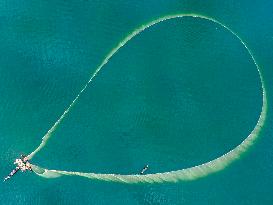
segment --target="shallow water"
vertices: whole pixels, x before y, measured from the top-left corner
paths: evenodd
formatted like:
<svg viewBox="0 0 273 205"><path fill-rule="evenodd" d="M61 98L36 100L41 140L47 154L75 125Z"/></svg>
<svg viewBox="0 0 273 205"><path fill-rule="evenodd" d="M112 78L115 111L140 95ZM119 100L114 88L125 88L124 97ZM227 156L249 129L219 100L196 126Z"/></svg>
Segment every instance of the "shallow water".
<svg viewBox="0 0 273 205"><path fill-rule="evenodd" d="M198 19L185 18L171 20L152 27L132 40L114 56L94 80L54 134L45 148L33 158L33 162L47 168L90 172L131 174L138 173L146 162L151 166L149 173L167 171L190 167L218 157L238 145L249 133L255 125L261 110L262 100L261 85L257 70L243 46L230 33L213 23ZM270 109L272 94L272 67L270 46L273 42L269 11L272 5L257 5L245 3L226 3L222 5L212 2L206 4L197 2L190 4L178 1L173 3L153 2L148 3L96 2L50 2L37 4L28 0L22 4L5 2L1 8L1 14L5 20L1 25L1 75L0 132L2 165L0 169L3 176L12 168L11 161L21 152L31 152L39 143L42 137L78 93L96 67L107 53L125 36L136 27L157 17L172 13L192 11L217 18L237 32L247 43L254 54L262 70L268 92ZM268 118L259 141L246 156L222 172L194 182L157 185L122 185L94 182L76 177L69 177L47 180L32 174L21 175L3 185L0 199L3 204L80 204L84 203L95 204L209 204L213 203L222 204L270 204L273 195L268 191L272 184L270 169L272 156L271 149L272 109L268 110ZM28 186L28 190L23 189L22 182Z"/></svg>

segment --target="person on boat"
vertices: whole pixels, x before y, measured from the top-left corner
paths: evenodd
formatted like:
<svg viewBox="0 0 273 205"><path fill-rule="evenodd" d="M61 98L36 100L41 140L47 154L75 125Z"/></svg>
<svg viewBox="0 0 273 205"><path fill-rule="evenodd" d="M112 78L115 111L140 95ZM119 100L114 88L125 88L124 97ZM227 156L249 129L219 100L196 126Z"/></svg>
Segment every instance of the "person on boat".
<svg viewBox="0 0 273 205"><path fill-rule="evenodd" d="M23 172L27 171L26 170L26 166L24 165L20 167L20 170Z"/></svg>
<svg viewBox="0 0 273 205"><path fill-rule="evenodd" d="M25 166L27 170L32 171L31 164L27 161L25 165Z"/></svg>
<svg viewBox="0 0 273 205"><path fill-rule="evenodd" d="M17 164L19 168L24 166L24 164L22 160L23 159L16 159L14 163L15 164Z"/></svg>
<svg viewBox="0 0 273 205"><path fill-rule="evenodd" d="M16 164L20 163L21 160L20 159L16 159L14 162L14 164Z"/></svg>
<svg viewBox="0 0 273 205"><path fill-rule="evenodd" d="M26 156L22 154L21 153L20 158L25 164L27 162L28 160L27 156Z"/></svg>

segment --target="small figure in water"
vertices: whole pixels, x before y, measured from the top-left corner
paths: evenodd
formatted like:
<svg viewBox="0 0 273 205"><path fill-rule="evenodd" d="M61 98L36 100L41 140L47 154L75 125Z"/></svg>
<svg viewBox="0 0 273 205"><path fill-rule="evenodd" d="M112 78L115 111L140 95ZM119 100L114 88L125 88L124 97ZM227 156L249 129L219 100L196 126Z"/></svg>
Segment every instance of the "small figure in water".
<svg viewBox="0 0 273 205"><path fill-rule="evenodd" d="M149 167L147 164L142 170L140 173L142 176L144 173Z"/></svg>
<svg viewBox="0 0 273 205"><path fill-rule="evenodd" d="M4 182L5 181L9 179L20 170L23 172L25 172L27 170L32 171L31 165L28 160L27 156L21 155L19 159L16 159L14 163L16 166L17 167L13 170L11 172L8 176L4 178Z"/></svg>

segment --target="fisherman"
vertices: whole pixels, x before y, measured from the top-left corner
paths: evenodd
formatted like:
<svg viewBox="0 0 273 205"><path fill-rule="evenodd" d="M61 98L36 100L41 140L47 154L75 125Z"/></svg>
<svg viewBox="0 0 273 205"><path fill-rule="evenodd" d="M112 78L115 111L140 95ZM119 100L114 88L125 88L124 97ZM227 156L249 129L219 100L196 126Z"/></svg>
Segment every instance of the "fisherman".
<svg viewBox="0 0 273 205"><path fill-rule="evenodd" d="M16 159L14 163L15 164L17 164L20 169L22 169L20 168L24 166L24 164L21 158L20 159Z"/></svg>
<svg viewBox="0 0 273 205"><path fill-rule="evenodd" d="M27 156L26 156L22 154L21 153L20 158L24 163L28 161L28 160Z"/></svg>
<svg viewBox="0 0 273 205"><path fill-rule="evenodd" d="M27 161L25 165L27 170L32 171L31 164Z"/></svg>
<svg viewBox="0 0 273 205"><path fill-rule="evenodd" d="M21 171L24 172L26 171L26 167L24 163L20 168Z"/></svg>
<svg viewBox="0 0 273 205"><path fill-rule="evenodd" d="M140 173L142 176L144 173L149 167L147 164L142 170Z"/></svg>
<svg viewBox="0 0 273 205"><path fill-rule="evenodd" d="M20 163L20 159L16 159L14 162L14 164L16 164Z"/></svg>
<svg viewBox="0 0 273 205"><path fill-rule="evenodd" d="M23 162L26 162L24 163L28 162L28 159L26 155L23 159Z"/></svg>

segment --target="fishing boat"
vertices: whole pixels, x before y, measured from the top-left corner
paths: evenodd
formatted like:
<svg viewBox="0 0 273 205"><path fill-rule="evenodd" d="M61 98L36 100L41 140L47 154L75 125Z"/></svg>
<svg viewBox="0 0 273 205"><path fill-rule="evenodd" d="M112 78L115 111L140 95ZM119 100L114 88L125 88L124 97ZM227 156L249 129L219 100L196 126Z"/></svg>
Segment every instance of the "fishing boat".
<svg viewBox="0 0 273 205"><path fill-rule="evenodd" d="M32 171L31 165L27 157L28 156L22 155L21 154L20 158L16 159L14 162L14 163L16 166L16 168L11 171L9 175L7 175L4 179L4 181L6 181L16 174L20 169L23 172L28 171L26 170Z"/></svg>

